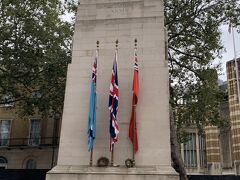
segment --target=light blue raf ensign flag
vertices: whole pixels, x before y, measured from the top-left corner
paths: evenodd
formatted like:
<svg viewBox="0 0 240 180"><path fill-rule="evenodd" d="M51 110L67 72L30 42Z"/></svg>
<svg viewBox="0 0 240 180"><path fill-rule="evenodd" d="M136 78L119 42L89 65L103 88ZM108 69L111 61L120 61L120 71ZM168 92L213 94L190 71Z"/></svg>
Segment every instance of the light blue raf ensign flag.
<svg viewBox="0 0 240 180"><path fill-rule="evenodd" d="M93 143L96 136L96 89L97 71L97 62L98 54L96 51L96 56L93 64L92 73L91 89L90 96L89 110L88 121L88 151L91 151L93 147Z"/></svg>

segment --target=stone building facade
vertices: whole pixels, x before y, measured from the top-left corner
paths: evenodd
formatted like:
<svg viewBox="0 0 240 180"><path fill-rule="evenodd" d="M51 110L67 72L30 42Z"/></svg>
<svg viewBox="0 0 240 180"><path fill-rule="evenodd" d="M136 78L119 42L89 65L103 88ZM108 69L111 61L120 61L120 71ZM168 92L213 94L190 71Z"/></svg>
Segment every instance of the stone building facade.
<svg viewBox="0 0 240 180"><path fill-rule="evenodd" d="M59 118L55 117L48 117L44 118L38 115L21 118L16 113L16 107L12 104L7 104L5 105L1 105L0 110L0 169L49 169L53 167L56 163L56 159L57 155L58 147Z"/></svg>
<svg viewBox="0 0 240 180"><path fill-rule="evenodd" d="M182 156L187 170L189 174L199 174L222 175L229 175L231 174L236 175L240 175L240 109L238 99L237 83L235 67L235 60L227 61L227 81L223 83L219 86L220 88L226 95L224 102L221 102L220 107L220 116L225 119L230 119L230 127L220 128L213 126L209 126L205 127L205 136L203 140L199 135L195 127L187 129L191 137L188 142L181 145ZM240 64L240 59L237 59L238 67L238 71Z"/></svg>

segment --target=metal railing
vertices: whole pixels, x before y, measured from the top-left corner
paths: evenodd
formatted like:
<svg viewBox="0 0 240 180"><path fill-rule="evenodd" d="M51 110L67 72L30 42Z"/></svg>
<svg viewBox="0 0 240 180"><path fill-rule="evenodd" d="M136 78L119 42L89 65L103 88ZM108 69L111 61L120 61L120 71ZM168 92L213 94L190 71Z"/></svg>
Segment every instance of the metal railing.
<svg viewBox="0 0 240 180"><path fill-rule="evenodd" d="M36 148L53 147L57 147L59 143L59 138L57 137L35 137L33 138L14 138L4 139L0 139L0 149L6 148L7 149L11 149L18 148L22 149L31 148Z"/></svg>

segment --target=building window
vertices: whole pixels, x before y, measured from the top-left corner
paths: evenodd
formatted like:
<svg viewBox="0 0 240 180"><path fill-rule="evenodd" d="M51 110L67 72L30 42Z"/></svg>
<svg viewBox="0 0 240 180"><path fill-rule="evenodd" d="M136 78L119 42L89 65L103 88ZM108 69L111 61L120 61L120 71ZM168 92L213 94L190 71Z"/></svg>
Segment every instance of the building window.
<svg viewBox="0 0 240 180"><path fill-rule="evenodd" d="M201 136L199 136L199 154L200 158L199 156L200 162L200 167L202 168L206 168L207 166L207 158L206 145L206 141L205 137Z"/></svg>
<svg viewBox="0 0 240 180"><path fill-rule="evenodd" d="M229 82L229 95L234 95L234 81L232 80L230 81Z"/></svg>
<svg viewBox="0 0 240 180"><path fill-rule="evenodd" d="M238 98L238 91L237 80L235 80L235 97L237 102L236 102L237 104L239 99Z"/></svg>
<svg viewBox="0 0 240 180"><path fill-rule="evenodd" d="M36 161L34 159L30 159L26 161L26 169L36 169L37 165Z"/></svg>
<svg viewBox="0 0 240 180"><path fill-rule="evenodd" d="M40 121L41 123L40 119L30 119L29 137L29 139L28 144L32 146L36 146L40 145L40 128L41 130L40 125Z"/></svg>
<svg viewBox="0 0 240 180"><path fill-rule="evenodd" d="M188 136L188 140L185 144L184 142L184 163L186 167L197 167L197 158L196 141L196 133L189 133Z"/></svg>
<svg viewBox="0 0 240 180"><path fill-rule="evenodd" d="M13 107L15 103L14 104L14 99L12 95L10 94L5 94L1 96L0 101L1 102L0 107L4 107L5 108L9 107Z"/></svg>
<svg viewBox="0 0 240 180"><path fill-rule="evenodd" d="M7 146L9 145L10 131L11 124L11 120L0 120L0 146Z"/></svg>
<svg viewBox="0 0 240 180"><path fill-rule="evenodd" d="M1 156L0 157L0 169L6 169L7 168L7 164L8 162L6 158Z"/></svg>
<svg viewBox="0 0 240 180"><path fill-rule="evenodd" d="M220 135L219 133L220 139L220 145L221 155L222 167L223 169L227 169L232 168L233 163L232 162L232 144L231 139L232 135L231 132L231 128L221 128L220 131Z"/></svg>

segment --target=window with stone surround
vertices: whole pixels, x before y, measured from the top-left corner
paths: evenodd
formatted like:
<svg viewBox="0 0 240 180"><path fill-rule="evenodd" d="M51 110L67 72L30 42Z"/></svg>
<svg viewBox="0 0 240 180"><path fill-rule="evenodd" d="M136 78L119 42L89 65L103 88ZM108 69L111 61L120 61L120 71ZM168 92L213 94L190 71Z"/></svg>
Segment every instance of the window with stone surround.
<svg viewBox="0 0 240 180"><path fill-rule="evenodd" d="M10 133L11 127L11 120L7 120L3 119L1 120L0 121L0 146L8 146L9 144Z"/></svg>
<svg viewBox="0 0 240 180"><path fill-rule="evenodd" d="M184 163L186 167L197 167L197 156L196 139L196 133L189 133L188 136L188 140L185 144L184 142L183 148L184 154Z"/></svg>
<svg viewBox="0 0 240 180"><path fill-rule="evenodd" d="M2 156L0 156L0 169L6 169L7 168L7 164L8 162L6 158Z"/></svg>
<svg viewBox="0 0 240 180"><path fill-rule="evenodd" d="M37 164L36 160L32 159L28 159L26 162L26 169L36 169L37 168Z"/></svg>
<svg viewBox="0 0 240 180"><path fill-rule="evenodd" d="M207 157L206 144L206 140L204 136L199 136L199 155L200 167L202 168L206 168L207 166Z"/></svg>
<svg viewBox="0 0 240 180"><path fill-rule="evenodd" d="M28 145L32 146L36 146L40 145L40 141L41 135L40 137L41 129L41 120L39 119L30 119L29 132L29 136Z"/></svg>

